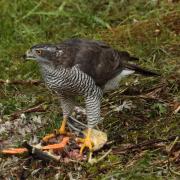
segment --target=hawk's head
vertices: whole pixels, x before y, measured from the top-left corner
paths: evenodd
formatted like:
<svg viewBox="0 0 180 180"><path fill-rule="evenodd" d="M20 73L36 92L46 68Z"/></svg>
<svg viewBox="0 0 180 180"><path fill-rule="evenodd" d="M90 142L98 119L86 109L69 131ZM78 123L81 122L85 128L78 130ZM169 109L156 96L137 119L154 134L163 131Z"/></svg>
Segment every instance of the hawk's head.
<svg viewBox="0 0 180 180"><path fill-rule="evenodd" d="M41 45L36 45L32 47L28 50L27 51L25 57L25 59L28 59L35 60L41 63L45 63L52 62L56 60L61 56L63 52L62 50L57 48L55 45L49 44L39 44Z"/></svg>

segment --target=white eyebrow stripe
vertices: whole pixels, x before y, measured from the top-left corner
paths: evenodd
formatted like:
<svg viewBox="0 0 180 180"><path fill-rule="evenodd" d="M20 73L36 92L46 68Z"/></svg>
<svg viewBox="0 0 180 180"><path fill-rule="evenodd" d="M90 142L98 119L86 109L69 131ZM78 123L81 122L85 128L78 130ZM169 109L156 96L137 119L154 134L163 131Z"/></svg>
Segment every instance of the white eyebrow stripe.
<svg viewBox="0 0 180 180"><path fill-rule="evenodd" d="M54 50L55 52L56 48L52 47L46 47L45 46L46 50L50 51Z"/></svg>

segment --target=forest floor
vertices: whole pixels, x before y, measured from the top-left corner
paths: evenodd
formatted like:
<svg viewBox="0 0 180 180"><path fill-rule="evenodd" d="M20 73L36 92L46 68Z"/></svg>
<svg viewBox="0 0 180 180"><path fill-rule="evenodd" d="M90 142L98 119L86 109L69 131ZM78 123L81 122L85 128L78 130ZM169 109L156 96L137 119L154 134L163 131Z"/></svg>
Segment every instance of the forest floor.
<svg viewBox="0 0 180 180"><path fill-rule="evenodd" d="M53 1L47 0L17 1L13 2L2 0L0 4L1 9L0 14L1 18L0 25L0 149L11 147L20 147L23 140L36 144L45 134L51 132L58 127L62 118L62 114L57 96L40 83L41 78L37 64L33 62L23 62L22 56L28 48L35 44L45 42L58 42L70 38L84 38L102 40L119 50L127 51L140 59L137 64L160 73L160 77L145 77L134 75L122 80L119 90L105 94L102 104L102 111L103 123L99 123L99 128L108 134L108 146L95 154L97 158L101 156L111 148L111 153L101 161L93 165L83 162L60 163L52 162L45 162L27 157L0 155L0 179L100 179L173 179L178 179L180 175L180 58L180 5L178 1L152 1L138 0L134 2L126 0L95 1L71 0ZM38 83L29 83L34 80ZM78 103L82 104L80 98Z"/></svg>

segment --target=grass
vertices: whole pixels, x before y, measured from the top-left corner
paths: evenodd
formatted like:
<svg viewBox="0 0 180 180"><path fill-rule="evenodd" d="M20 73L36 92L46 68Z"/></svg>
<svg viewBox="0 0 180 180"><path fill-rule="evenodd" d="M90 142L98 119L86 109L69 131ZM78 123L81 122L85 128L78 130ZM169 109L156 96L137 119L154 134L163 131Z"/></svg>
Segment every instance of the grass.
<svg viewBox="0 0 180 180"><path fill-rule="evenodd" d="M29 167L29 172L34 174L29 176L29 179L50 179L56 175L61 179L70 177L68 173L70 171L73 177L84 179L122 179L174 179L177 175L169 170L168 158L173 158L173 153L169 155L160 148L149 147L143 150L126 152L125 154L118 154L116 150L126 143L137 144L151 140L158 139L168 140L165 145L168 147L174 140L169 138L180 134L179 113L173 113L180 101L180 89L179 85L180 69L179 57L180 53L179 35L180 31L179 26L180 12L178 7L178 3L173 3L166 1L147 1L141 0L133 1L123 0L97 1L67 0L57 1L43 0L39 1L35 0L29 1L22 0L13 2L2 0L0 2L1 11L0 32L0 79L5 80L29 80L41 78L37 64L30 62L24 63L21 57L29 47L36 43L49 42L58 42L68 38L79 37L102 40L120 50L125 50L134 55L140 58L140 65L157 71L161 73L161 77L157 78L148 78L136 76L131 77L123 81L121 87L122 93L113 92L105 96L102 109L103 115L107 113L104 120L104 124L100 124L101 129L108 132L109 140L114 140L115 142L112 146L115 150L103 161L92 167L86 163L80 164L75 163L68 166L53 164L48 164L45 168L41 163L31 162ZM19 85L1 84L0 93L0 114L1 124L9 121L12 113L39 103L44 102L45 112L35 112L26 115L26 119L29 123L34 116L40 116L45 123L39 129L37 135L41 138L44 133L52 131L53 128L59 126L59 120L61 116L59 112L58 98L42 86L25 86ZM27 163L24 159L20 159L21 166L17 169L12 164L11 169L5 168L0 173L0 177L5 178L8 173L15 177L19 175L19 170L22 174L22 166ZM112 105L117 106L130 99L134 107L130 110L126 109L119 112L108 113L112 109ZM174 171L180 171L179 166L179 161L174 160L170 163ZM9 135L5 133L0 138L1 142L7 140ZM22 137L17 136L16 141L15 145L21 141ZM2 164L10 160L1 158ZM37 172L34 172L39 166L44 168ZM33 135L29 133L25 138L30 139ZM11 134L17 135L16 130L12 130ZM174 152L179 152L176 146ZM48 168L54 166L58 168Z"/></svg>

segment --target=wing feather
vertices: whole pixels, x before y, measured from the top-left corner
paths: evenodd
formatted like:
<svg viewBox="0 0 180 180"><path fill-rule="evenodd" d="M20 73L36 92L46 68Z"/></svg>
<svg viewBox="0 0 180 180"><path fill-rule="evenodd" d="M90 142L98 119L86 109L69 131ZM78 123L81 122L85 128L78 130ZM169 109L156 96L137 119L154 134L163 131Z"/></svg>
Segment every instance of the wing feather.
<svg viewBox="0 0 180 180"><path fill-rule="evenodd" d="M56 61L57 65L61 64L62 65L67 68L71 68L73 66L78 64L81 71L82 71L92 77L97 85L102 86L104 86L107 82L109 80L113 78L119 73L123 70L129 68L127 67L131 67L132 70L132 66L128 66L128 62L138 60L138 58L132 57L127 52L115 50L108 45L103 42L99 41L92 40L76 39L72 39L70 40L64 41L63 43L59 44L57 44L57 49L62 49L63 53L61 57ZM133 70L139 72L140 73L144 72L137 66L133 66Z"/></svg>

